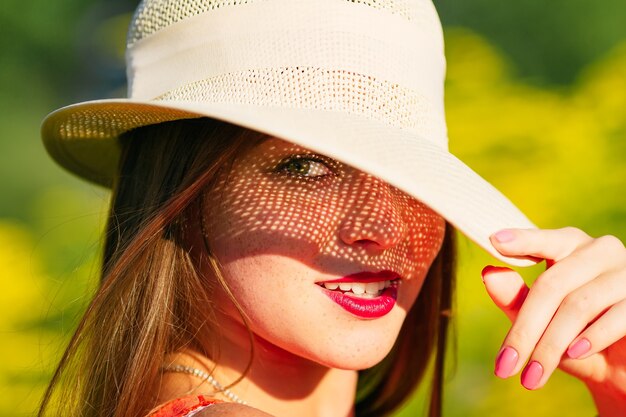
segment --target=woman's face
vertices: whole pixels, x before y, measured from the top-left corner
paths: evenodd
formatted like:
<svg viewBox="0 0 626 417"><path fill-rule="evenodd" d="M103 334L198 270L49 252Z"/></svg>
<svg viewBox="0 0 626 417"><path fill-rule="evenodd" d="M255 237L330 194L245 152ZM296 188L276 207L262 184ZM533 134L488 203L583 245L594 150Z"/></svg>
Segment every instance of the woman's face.
<svg viewBox="0 0 626 417"><path fill-rule="evenodd" d="M226 282L250 320L250 326L265 350L272 350L283 357L304 358L326 366L344 369L365 369L378 363L393 346L407 312L415 301L430 266L443 242L445 221L423 204L375 177L281 139L269 138L238 158L230 171L221 173L215 187L205 195L203 214L208 243L221 264ZM239 334L243 324L239 314L226 294L220 289L214 296L222 327L227 326L225 336ZM329 283L351 274L384 271L390 275L348 278L341 284Z"/></svg>

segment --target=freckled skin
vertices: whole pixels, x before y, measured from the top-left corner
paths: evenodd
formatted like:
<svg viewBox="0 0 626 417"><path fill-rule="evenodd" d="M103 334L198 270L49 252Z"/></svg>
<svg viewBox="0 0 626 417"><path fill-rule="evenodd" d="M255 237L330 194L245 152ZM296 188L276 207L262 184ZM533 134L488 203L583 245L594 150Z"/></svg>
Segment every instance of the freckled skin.
<svg viewBox="0 0 626 417"><path fill-rule="evenodd" d="M308 361L328 367L343 369L365 369L378 363L391 349L408 310L415 301L429 267L441 247L445 226L444 220L423 204L375 177L286 141L272 137L236 160L231 171L221 173L215 188L206 194L204 218L208 243L222 265L226 281L250 319L250 324L264 351L275 354L283 360ZM369 320L353 316L329 299L315 283L339 278L352 273L390 269L403 275L396 305L387 316ZM244 343L241 318L224 293L217 290L215 297L225 338L233 343ZM289 157L303 154L323 161L307 159L284 164Z"/></svg>

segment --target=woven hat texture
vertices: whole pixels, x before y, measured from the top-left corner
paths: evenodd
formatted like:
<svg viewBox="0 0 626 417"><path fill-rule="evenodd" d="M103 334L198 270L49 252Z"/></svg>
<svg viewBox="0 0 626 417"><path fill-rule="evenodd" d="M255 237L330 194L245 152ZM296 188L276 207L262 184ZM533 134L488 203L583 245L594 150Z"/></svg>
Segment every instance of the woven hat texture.
<svg viewBox="0 0 626 417"><path fill-rule="evenodd" d="M503 227L535 227L508 199L449 152L443 100L445 69L443 34L435 8L430 0L144 0L135 12L127 37L128 98L91 101L68 106L51 113L42 124L42 137L49 154L66 169L89 180L109 187L115 174L120 152L117 140L120 134L133 128L166 121L207 116L273 135L330 156L380 178L429 205L474 241L498 258L516 266L533 264L530 260L504 257L495 250L487 237Z"/></svg>

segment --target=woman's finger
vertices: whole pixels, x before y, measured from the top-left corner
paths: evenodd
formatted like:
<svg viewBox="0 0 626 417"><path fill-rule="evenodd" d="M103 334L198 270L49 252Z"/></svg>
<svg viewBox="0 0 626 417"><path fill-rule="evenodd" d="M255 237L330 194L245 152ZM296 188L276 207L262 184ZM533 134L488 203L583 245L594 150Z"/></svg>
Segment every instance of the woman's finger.
<svg viewBox="0 0 626 417"><path fill-rule="evenodd" d="M569 346L567 350L567 356L573 359L584 359L595 353L600 352L622 339L626 336L626 300L623 300L609 309L592 324L579 335Z"/></svg>
<svg viewBox="0 0 626 417"><path fill-rule="evenodd" d="M482 278L489 295L496 305L503 311L510 321L514 322L525 299L529 291L528 287L517 272L506 267L486 266L482 272ZM494 366L494 374L501 377L507 377L503 373L512 363L518 359L516 352L508 351L505 352L501 349L496 358Z"/></svg>
<svg viewBox="0 0 626 417"><path fill-rule="evenodd" d="M594 239L579 229L571 227L557 229L505 229L498 232L491 236L490 239L495 248L504 255L511 256L529 256L537 258L558 261L564 258L577 249L591 242Z"/></svg>
<svg viewBox="0 0 626 417"><path fill-rule="evenodd" d="M524 301L528 293L529 289L519 273L507 267L499 267L489 265L482 270L482 278L488 294L493 301L504 313L512 322L516 319L520 308Z"/></svg>
<svg viewBox="0 0 626 417"><path fill-rule="evenodd" d="M604 263L591 260L603 259L613 248L607 248L604 240L596 239L589 244L580 246L574 253L558 262L539 276L530 289L509 332L504 340L501 351L505 358L516 357L515 361L508 361L508 366L499 366L500 372L498 376L507 377L519 372L539 341L566 296L604 272L607 267ZM537 375L539 365L534 365L531 370L535 371L532 375Z"/></svg>
<svg viewBox="0 0 626 417"><path fill-rule="evenodd" d="M535 389L543 386L558 366L566 350L571 343L588 325L599 317L611 307L626 299L626 287L623 275L620 270L620 273L611 272L602 275L575 290L566 296L534 349L521 377L522 384L528 389ZM625 334L618 329L616 333L611 334L617 341ZM579 352L587 343L583 341L575 347L574 352Z"/></svg>

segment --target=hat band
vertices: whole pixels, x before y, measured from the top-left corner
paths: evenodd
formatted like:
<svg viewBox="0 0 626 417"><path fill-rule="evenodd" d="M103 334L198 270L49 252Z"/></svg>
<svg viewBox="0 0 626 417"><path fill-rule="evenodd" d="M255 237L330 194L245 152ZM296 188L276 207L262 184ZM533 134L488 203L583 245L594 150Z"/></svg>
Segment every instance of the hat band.
<svg viewBox="0 0 626 417"><path fill-rule="evenodd" d="M381 121L391 126L401 128L438 143L445 147L447 143L445 120L440 112L434 111L432 104L427 98L407 89L387 82L381 82L362 75L340 70L330 70L308 67L285 67L283 68L263 68L224 74L192 83L171 91L154 99L158 101L187 101L221 103L242 103L263 106L273 106L340 111L360 115L369 119ZM298 91L300 94L285 94L285 91Z"/></svg>
<svg viewBox="0 0 626 417"><path fill-rule="evenodd" d="M173 24L133 44L127 51L127 62L130 97L134 99L152 99L186 85L223 74L261 68L308 67L348 71L396 84L427 97L435 107L443 110L443 79L445 71L445 59L443 55L443 39L440 27L426 22L437 21L434 7L423 7L424 13L435 13L435 19L424 19L421 26L401 16L361 4L334 0L305 1L297 0L269 0L215 9Z"/></svg>

